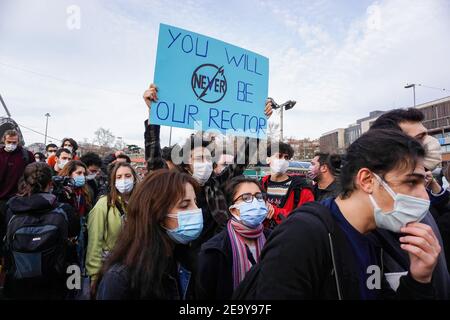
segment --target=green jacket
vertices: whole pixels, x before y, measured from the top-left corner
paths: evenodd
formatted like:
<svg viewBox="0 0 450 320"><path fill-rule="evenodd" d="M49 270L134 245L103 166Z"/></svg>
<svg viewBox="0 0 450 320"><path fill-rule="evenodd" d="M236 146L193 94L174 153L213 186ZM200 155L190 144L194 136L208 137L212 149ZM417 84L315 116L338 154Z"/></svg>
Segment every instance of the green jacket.
<svg viewBox="0 0 450 320"><path fill-rule="evenodd" d="M95 280L101 269L106 254L107 254L113 249L119 234L122 228L122 223L123 219L119 210L114 206L110 207L108 215L107 198L107 196L103 196L98 201L95 206L90 212L88 216L87 228L88 230L88 243L86 257L86 269L89 276L94 280ZM106 218L108 216L108 221L106 224ZM122 208L126 209L122 204Z"/></svg>

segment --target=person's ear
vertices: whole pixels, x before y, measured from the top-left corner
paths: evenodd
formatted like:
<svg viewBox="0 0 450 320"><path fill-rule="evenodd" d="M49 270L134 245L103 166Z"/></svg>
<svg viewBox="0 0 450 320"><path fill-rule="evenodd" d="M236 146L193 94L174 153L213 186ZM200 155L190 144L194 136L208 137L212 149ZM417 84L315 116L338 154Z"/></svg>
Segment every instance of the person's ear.
<svg viewBox="0 0 450 320"><path fill-rule="evenodd" d="M234 207L229 209L230 213L234 215L235 216L239 217L240 215L239 209L238 209Z"/></svg>
<svg viewBox="0 0 450 320"><path fill-rule="evenodd" d="M375 178L373 174L370 170L366 168L361 168L358 172L355 179L355 182L357 186L366 193L370 194L373 192L375 185Z"/></svg>

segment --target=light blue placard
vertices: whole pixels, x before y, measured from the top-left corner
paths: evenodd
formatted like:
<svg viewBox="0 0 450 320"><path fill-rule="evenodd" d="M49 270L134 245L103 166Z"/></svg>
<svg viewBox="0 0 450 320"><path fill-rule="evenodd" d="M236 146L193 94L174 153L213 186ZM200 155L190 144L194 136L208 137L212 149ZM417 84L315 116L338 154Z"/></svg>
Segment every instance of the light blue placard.
<svg viewBox="0 0 450 320"><path fill-rule="evenodd" d="M265 100L268 94L268 59L255 53L221 41L195 33L164 24L160 25L154 82L158 87L158 101L151 106L150 122L156 124L207 131L213 130L225 134L266 138L267 119L264 113Z"/></svg>

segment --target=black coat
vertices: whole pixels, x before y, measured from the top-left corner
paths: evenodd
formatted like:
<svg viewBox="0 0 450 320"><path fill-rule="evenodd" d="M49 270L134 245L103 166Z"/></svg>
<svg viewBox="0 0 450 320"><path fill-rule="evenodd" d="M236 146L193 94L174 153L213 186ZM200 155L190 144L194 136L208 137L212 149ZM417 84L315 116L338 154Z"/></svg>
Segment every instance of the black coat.
<svg viewBox="0 0 450 320"><path fill-rule="evenodd" d="M360 299L359 277L353 252L345 235L335 221L329 209L316 202L305 204L290 215L288 219L273 231L265 246L251 292L251 296L245 296L240 298L261 300L272 299L290 299L294 300L307 299ZM415 281L410 275L401 278L399 287L395 293L381 276L381 288L377 293L379 298L424 299L435 298L432 284L422 284ZM380 248L379 265L383 271L382 252ZM243 290L240 286L238 291Z"/></svg>
<svg viewBox="0 0 450 320"><path fill-rule="evenodd" d="M399 239L401 235L387 230L378 229L368 235L369 239L377 246L382 246L384 250L384 260L385 272L401 272L408 271L410 262L408 253L401 248ZM446 233L443 229L439 230L433 217L432 214L428 213L421 222L430 226L433 230L442 248L442 250L438 258L438 261L433 272L432 282L435 290L436 299L443 299L447 300L450 299L450 276L445 259L445 256L448 252L446 246L449 242L449 228ZM446 226L442 223L438 226L440 228Z"/></svg>
<svg viewBox="0 0 450 320"><path fill-rule="evenodd" d="M177 271L173 270L173 272L167 273L163 276L162 284L164 292L164 297L156 297L153 293L149 293L145 298L141 298L131 287L131 277L128 268L121 264L116 264L109 268L101 279L98 287L96 299L99 300L137 300L141 299L150 300L158 299L175 300L193 300L192 279L192 275L188 272L189 285L188 286L186 292L181 292L178 277L175 272L186 272L185 270Z"/></svg>
<svg viewBox="0 0 450 320"><path fill-rule="evenodd" d="M201 300L229 300L232 296L234 290L233 285L233 259L231 243L227 230L226 229L221 232L202 245L198 258L196 292L197 298ZM255 261L250 251L247 246L247 253L250 262L254 265ZM270 230L265 230L264 233L267 239L270 233Z"/></svg>

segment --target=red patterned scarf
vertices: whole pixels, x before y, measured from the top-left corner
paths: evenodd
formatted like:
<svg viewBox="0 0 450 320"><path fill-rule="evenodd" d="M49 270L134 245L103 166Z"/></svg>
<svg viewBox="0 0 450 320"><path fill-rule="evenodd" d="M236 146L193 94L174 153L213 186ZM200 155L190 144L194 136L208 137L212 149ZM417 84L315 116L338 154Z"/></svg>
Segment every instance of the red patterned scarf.
<svg viewBox="0 0 450 320"><path fill-rule="evenodd" d="M237 221L230 219L227 224L227 230L231 242L233 262L233 287L236 288L243 279L251 267L251 264L248 258L247 252L244 239L256 239L256 257L254 257L255 261L259 261L261 251L266 241L263 231L265 226L261 225L255 229L250 228Z"/></svg>

